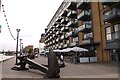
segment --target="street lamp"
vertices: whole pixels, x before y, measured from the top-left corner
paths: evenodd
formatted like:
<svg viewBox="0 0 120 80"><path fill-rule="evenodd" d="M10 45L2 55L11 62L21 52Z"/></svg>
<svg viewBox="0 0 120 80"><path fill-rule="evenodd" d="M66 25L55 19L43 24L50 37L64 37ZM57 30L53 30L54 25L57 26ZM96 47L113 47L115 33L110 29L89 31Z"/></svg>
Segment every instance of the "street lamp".
<svg viewBox="0 0 120 80"><path fill-rule="evenodd" d="M22 48L22 39L20 39L20 55L22 55L22 50L21 52Z"/></svg>
<svg viewBox="0 0 120 80"><path fill-rule="evenodd" d="M17 66L17 62L18 50L18 42L20 29L16 29L17 33L17 39L16 50L16 63L15 63Z"/></svg>
<svg viewBox="0 0 120 80"><path fill-rule="evenodd" d="M23 54L23 43L20 44L22 44L21 51Z"/></svg>

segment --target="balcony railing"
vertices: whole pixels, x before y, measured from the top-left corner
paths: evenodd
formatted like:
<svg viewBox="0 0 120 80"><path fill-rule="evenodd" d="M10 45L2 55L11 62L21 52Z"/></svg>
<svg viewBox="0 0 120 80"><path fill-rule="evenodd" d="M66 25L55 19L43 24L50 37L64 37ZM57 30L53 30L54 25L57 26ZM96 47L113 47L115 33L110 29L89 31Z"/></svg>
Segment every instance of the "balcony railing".
<svg viewBox="0 0 120 80"><path fill-rule="evenodd" d="M112 10L106 13L105 13L103 17L105 22L115 22L120 20L120 9L114 8Z"/></svg>
<svg viewBox="0 0 120 80"><path fill-rule="evenodd" d="M56 20L56 22L61 22L62 18L60 17L59 16Z"/></svg>
<svg viewBox="0 0 120 80"><path fill-rule="evenodd" d="M62 32L64 29L64 27L62 27L61 30Z"/></svg>
<svg viewBox="0 0 120 80"><path fill-rule="evenodd" d="M69 18L63 18L61 21L62 24L67 24L69 20L67 19Z"/></svg>
<svg viewBox="0 0 120 80"><path fill-rule="evenodd" d="M64 35L63 36L62 34L61 39L64 39Z"/></svg>
<svg viewBox="0 0 120 80"><path fill-rule="evenodd" d="M112 2L109 0L102 0L102 4L107 6L111 6L115 4L116 3L118 3L113 1Z"/></svg>
<svg viewBox="0 0 120 80"><path fill-rule="evenodd" d="M120 39L120 31L119 31L112 33L112 38L113 40Z"/></svg>
<svg viewBox="0 0 120 80"><path fill-rule="evenodd" d="M78 41L74 41L76 42L71 43L71 46L78 46Z"/></svg>
<svg viewBox="0 0 120 80"><path fill-rule="evenodd" d="M83 10L88 7L90 7L89 4L91 1L92 0L81 0L77 5L78 10L79 9L83 9Z"/></svg>
<svg viewBox="0 0 120 80"><path fill-rule="evenodd" d="M57 30L56 35L58 35L59 31L58 32Z"/></svg>
<svg viewBox="0 0 120 80"><path fill-rule="evenodd" d="M60 15L63 17L67 17L68 11L64 10L66 11L62 11Z"/></svg>
<svg viewBox="0 0 120 80"><path fill-rule="evenodd" d="M77 17L77 12L74 10L71 11L67 14L68 18L72 18L76 19Z"/></svg>
<svg viewBox="0 0 120 80"><path fill-rule="evenodd" d="M91 32L92 25L89 23L85 23L77 29L79 30L77 31L88 33L86 32Z"/></svg>
<svg viewBox="0 0 120 80"><path fill-rule="evenodd" d="M73 21L69 21L66 26L71 27L76 27L77 21L78 20L71 20Z"/></svg>
<svg viewBox="0 0 120 80"><path fill-rule="evenodd" d="M71 36L72 35L72 31L71 31L67 33L66 34L66 38Z"/></svg>
<svg viewBox="0 0 120 80"><path fill-rule="evenodd" d="M56 42L58 42L58 38L57 37Z"/></svg>
<svg viewBox="0 0 120 80"><path fill-rule="evenodd" d="M67 44L64 44L64 47L67 47Z"/></svg>
<svg viewBox="0 0 120 80"><path fill-rule="evenodd" d="M82 11L82 13L81 13L76 17L80 20L85 21L89 21L91 16L89 15L91 15L91 11Z"/></svg>
<svg viewBox="0 0 120 80"><path fill-rule="evenodd" d="M69 30L69 27L65 26L63 31L66 32L70 31Z"/></svg>
<svg viewBox="0 0 120 80"><path fill-rule="evenodd" d="M72 35L73 37L77 37L78 36L78 32L79 32L77 27L74 31L73 29Z"/></svg>
<svg viewBox="0 0 120 80"><path fill-rule="evenodd" d="M82 44L92 44L93 43L93 39L89 38L91 39L84 39L82 42Z"/></svg>
<svg viewBox="0 0 120 80"><path fill-rule="evenodd" d="M60 46L63 46L63 43L60 43Z"/></svg>
<svg viewBox="0 0 120 80"><path fill-rule="evenodd" d="M69 2L66 7L67 9L76 10L76 4L78 3L74 2Z"/></svg>

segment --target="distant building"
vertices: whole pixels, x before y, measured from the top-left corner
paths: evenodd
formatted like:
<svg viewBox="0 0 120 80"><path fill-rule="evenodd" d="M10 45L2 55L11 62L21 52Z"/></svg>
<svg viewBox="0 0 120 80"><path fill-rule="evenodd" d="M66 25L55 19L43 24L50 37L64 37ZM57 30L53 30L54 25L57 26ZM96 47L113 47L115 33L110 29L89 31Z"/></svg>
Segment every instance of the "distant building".
<svg viewBox="0 0 120 80"><path fill-rule="evenodd" d="M23 49L24 54L25 53L29 53L30 49L31 50L33 54L33 45L29 45L27 46Z"/></svg>
<svg viewBox="0 0 120 80"><path fill-rule="evenodd" d="M41 52L45 50L45 34L41 34L41 37L39 41L39 53L42 54Z"/></svg>

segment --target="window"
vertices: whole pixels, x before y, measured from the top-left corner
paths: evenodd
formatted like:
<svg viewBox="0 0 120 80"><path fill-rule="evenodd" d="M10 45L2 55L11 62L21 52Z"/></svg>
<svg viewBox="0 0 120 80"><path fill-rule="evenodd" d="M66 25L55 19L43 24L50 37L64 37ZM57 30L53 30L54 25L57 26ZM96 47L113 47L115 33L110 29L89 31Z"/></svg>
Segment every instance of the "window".
<svg viewBox="0 0 120 80"><path fill-rule="evenodd" d="M111 35L111 31L110 27L107 27L106 30L106 40L111 40L112 39Z"/></svg>
<svg viewBox="0 0 120 80"><path fill-rule="evenodd" d="M114 28L114 33L112 35L113 39L117 39L120 38L120 24L116 24L112 27Z"/></svg>
<svg viewBox="0 0 120 80"><path fill-rule="evenodd" d="M114 27L114 32L120 31L120 24L115 24Z"/></svg>

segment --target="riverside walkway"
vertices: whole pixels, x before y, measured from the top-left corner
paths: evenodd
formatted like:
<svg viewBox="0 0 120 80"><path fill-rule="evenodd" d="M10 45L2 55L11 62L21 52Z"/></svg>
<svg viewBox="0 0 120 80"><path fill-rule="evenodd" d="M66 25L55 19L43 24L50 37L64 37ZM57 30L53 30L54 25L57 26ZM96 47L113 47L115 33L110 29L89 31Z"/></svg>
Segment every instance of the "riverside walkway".
<svg viewBox="0 0 120 80"><path fill-rule="evenodd" d="M79 64L66 63L65 62L66 66L65 68L61 68L60 75L61 78L110 78L113 80L117 80L115 79L118 78L118 65L115 63L95 63ZM2 63L2 76L3 80L5 78L22 78L20 79L24 78L39 79L37 78L43 79L44 77L43 78L44 73L43 73L38 70L31 69L23 71L15 71L10 69L16 65L14 65L15 63L15 58L8 60ZM47 58L42 56L41 58L41 56L37 58L33 61L35 61L41 64L47 64ZM108 79L104 79L106 80Z"/></svg>

